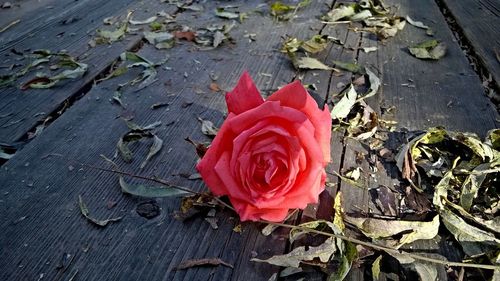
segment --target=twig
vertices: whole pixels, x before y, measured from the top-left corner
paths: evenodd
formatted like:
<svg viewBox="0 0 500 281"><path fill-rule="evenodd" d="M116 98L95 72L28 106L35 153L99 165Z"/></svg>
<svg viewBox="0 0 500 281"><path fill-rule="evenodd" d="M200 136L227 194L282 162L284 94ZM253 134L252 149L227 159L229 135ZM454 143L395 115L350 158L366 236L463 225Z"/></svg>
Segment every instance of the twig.
<svg viewBox="0 0 500 281"><path fill-rule="evenodd" d="M4 32L5 31L11 27L15 25L20 22L20 19L18 19L10 23L6 26L0 29L0 33Z"/></svg>
<svg viewBox="0 0 500 281"><path fill-rule="evenodd" d="M427 257L420 255L402 251L395 249L356 239L356 238L347 237L342 235L334 234L304 227L287 224L264 221L259 221L259 222L278 226L310 232L326 236L340 239L375 249L384 251L390 254L400 255L404 255L410 257L414 259L432 263L445 265L448 266L465 267L485 269L494 270L500 270L500 266L489 265L485 264L466 263L458 262L454 262L446 260L441 260Z"/></svg>
<svg viewBox="0 0 500 281"><path fill-rule="evenodd" d="M198 195L202 195L202 193L194 191L188 188L176 185L166 181L157 178L153 178L134 174L117 170L98 167L83 163L80 163L80 165L93 169L102 171L107 172L114 173L130 177L135 178L152 181L172 188L184 191L190 193Z"/></svg>
<svg viewBox="0 0 500 281"><path fill-rule="evenodd" d="M83 163L78 163L81 165L89 168L98 170L106 172L114 173L130 177L135 178L146 180L154 182L176 189L184 191L190 193L198 195L203 195L202 193L194 191L186 187L179 186L163 180L157 178L153 178L134 174L118 170L116 164L112 161L105 157L102 157L107 161L114 165L116 169L109 169L98 167ZM216 196L212 195L209 195L216 201L223 206L233 211L236 211L233 207L226 203Z"/></svg>

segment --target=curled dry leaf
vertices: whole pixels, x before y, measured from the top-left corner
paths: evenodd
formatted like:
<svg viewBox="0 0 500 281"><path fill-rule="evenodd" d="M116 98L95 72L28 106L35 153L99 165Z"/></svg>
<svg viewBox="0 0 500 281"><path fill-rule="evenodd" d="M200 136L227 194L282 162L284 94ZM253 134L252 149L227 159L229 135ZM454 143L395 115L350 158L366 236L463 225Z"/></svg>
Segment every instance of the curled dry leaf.
<svg viewBox="0 0 500 281"><path fill-rule="evenodd" d="M185 260L180 263L175 269L178 270L188 269L189 268L203 266L215 266L222 265L231 268L234 266L226 262L219 258L205 258L203 259L197 259Z"/></svg>
<svg viewBox="0 0 500 281"><path fill-rule="evenodd" d="M90 216L90 213L86 205L83 201L83 200L80 194L79 197L79 205L81 214L89 221L98 226L103 227L107 226L110 223L117 222L122 219L122 217L112 218L104 220L102 220L96 219Z"/></svg>

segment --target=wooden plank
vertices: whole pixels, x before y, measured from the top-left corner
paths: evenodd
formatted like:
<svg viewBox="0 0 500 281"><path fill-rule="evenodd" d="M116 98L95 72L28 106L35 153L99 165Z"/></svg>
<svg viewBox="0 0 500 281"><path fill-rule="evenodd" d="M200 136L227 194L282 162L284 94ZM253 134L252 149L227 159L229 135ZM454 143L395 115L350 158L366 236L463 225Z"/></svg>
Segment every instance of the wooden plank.
<svg viewBox="0 0 500 281"><path fill-rule="evenodd" d="M88 3L88 1L79 1L79 2L68 0L59 1L51 0L46 1L29 0L25 1L21 1L11 2L11 8L5 9L0 8L0 31L14 22L18 22L1 32L0 43L1 49L4 49L6 43L18 38L27 36L31 31L37 28L40 28L40 26L61 14L67 14L70 10L76 6L84 5Z"/></svg>
<svg viewBox="0 0 500 281"><path fill-rule="evenodd" d="M89 48L88 42L91 38L88 33L93 33L97 28L101 27L103 19L110 16L121 16L123 21L127 10L135 10L134 16L138 18L144 18L151 15L150 9L155 7L159 10L163 9L170 13L177 10L176 6L159 3L153 0L137 3L130 1L125 1L118 3L108 2L104 3L94 0L76 6L57 16L53 16L45 23L39 25L40 30L33 31L32 36L25 36L12 41L2 46L0 54L6 59L1 63L7 65L15 62L20 57L10 52L12 47L18 50L35 49L48 49L54 51L67 50L69 54L77 58L82 62L88 64L89 70L83 77L46 90L34 89L23 91L18 88L21 84L34 77L34 70L15 83L15 87L11 87L0 90L0 116L6 116L0 119L0 142L9 143L22 140L26 133L47 118L57 118L57 113L65 103L88 91L95 77L107 69L114 60L125 50L130 49L141 41L142 35L127 36L123 41L115 43L112 47L105 45L99 45L94 48ZM62 21L82 14L87 15L78 20L67 24L61 24Z"/></svg>
<svg viewBox="0 0 500 281"><path fill-rule="evenodd" d="M377 113L382 114L381 118L397 121L399 129L420 130L441 125L453 130L470 131L483 135L489 130L498 126L495 122L497 115L491 103L484 94L481 83L456 42L437 6L433 1L422 1L418 3L399 1L391 1L387 4L396 4L400 15L409 15L413 19L425 21L436 33L436 38L446 43L448 47L448 54L439 61L425 61L412 57L407 50L407 46L429 39L423 30L408 25L393 38L380 42L374 35L363 33L361 47L379 47L376 53L359 52L358 62L368 67L380 77L383 85L377 95L365 100ZM376 151L371 151L367 145L348 138L341 171L343 173L350 169L360 167L364 171L361 181L365 188L356 187L342 181L340 189L343 195L343 206L346 213L362 217L380 214L380 210L368 190L383 186L393 189L399 189L404 185L394 164L382 165ZM423 251L433 249L445 256L456 258L457 252L440 246L436 248L436 241L419 241L410 246ZM364 279L363 272L371 270L368 265L363 265L348 275L347 280L357 280ZM402 140L395 140L395 134L385 143L395 153ZM395 114L387 114L386 108L395 106ZM396 196L393 208L399 206L399 200ZM390 277L382 275L382 280ZM439 274L443 273L442 266Z"/></svg>
<svg viewBox="0 0 500 281"><path fill-rule="evenodd" d="M437 2L441 4L449 11L454 18L449 20L455 21L463 32L469 44L473 47L472 51L476 54L487 69L491 74L496 82L497 88L500 83L500 65L499 61L500 51L500 31L498 27L500 24L500 2L492 0L462 1L441 0Z"/></svg>
<svg viewBox="0 0 500 281"><path fill-rule="evenodd" d="M413 130L424 129L435 126L444 126L448 129L474 132L483 137L488 130L498 127L497 119L498 115L492 104L484 94L480 79L470 66L461 49L455 41L452 33L448 28L445 20L434 1L427 0L419 3L390 1L391 5L397 3L399 7L399 14L406 15L416 19L423 15L436 21L427 23L436 33L435 38L444 42L448 46L447 55L438 61L420 60L411 56L407 50L408 46L430 39L426 34L424 30L408 25L394 38L388 39L386 45L378 44L378 52L368 54L359 58L372 57L364 64L374 64L381 73L381 79L384 84L380 93L373 98L388 106L395 106L394 119L399 122L398 127Z"/></svg>
<svg viewBox="0 0 500 281"><path fill-rule="evenodd" d="M243 234L234 233L232 229L236 224L235 214L217 213L220 229L214 230L201 218L185 223L174 220L171 215L179 206L179 199L157 199L156 203L161 207L160 215L151 221L139 216L136 211L137 205L145 200L121 194L116 176L78 166L78 161L101 166L99 154L112 155L118 138L127 130L123 122L115 118L124 112L119 107L108 102L117 84L133 78L135 73L131 72L117 78L100 83L59 118L39 137L31 142L1 169L0 178L2 182L0 212L5 219L0 224L7 231L0 233L0 243L6 246L0 254L0 279L34 279L42 275L48 279L69 279L75 271L80 279L147 279L194 280L244 279L267 280L278 268L248 261L256 254L260 256L283 253L284 243L274 237L262 238L253 224L243 226ZM158 130L158 136L165 140L163 149L140 173L146 175L156 175L196 190L205 190L201 181L189 181L174 175L182 173L193 173L197 158L191 146L182 139L188 136L195 140L205 140L196 117L212 120L215 124L221 124L225 110L224 97L221 93L213 93L208 88L211 72L219 74L218 84L226 90L234 85L243 69L249 70L260 88L275 87L291 81L295 74L287 58L281 55L274 55L284 33L304 32L317 19L313 17L287 24L276 24L267 16L251 16L231 32L238 42L231 50L227 47L205 52L195 51L191 43L181 44L168 52L170 59L167 64L173 70L159 69L158 82L137 93L132 89L125 89L122 100L130 112L135 112L134 122L148 124L161 119L163 125ZM222 257L236 269L221 267L173 271L182 260L202 257ZM76 201L80 193L93 215L99 218L125 216L121 221L102 229L93 226L80 216ZM137 172L141 161L147 150L147 145L143 143L132 147L137 159L129 165L117 160L122 169ZM155 61L162 59L165 54L146 45L140 53ZM242 39L245 31L259 30L258 41L251 43ZM168 107L155 110L149 109L152 104L163 101L172 102ZM277 73L275 80L270 84L265 76L258 77L258 72ZM310 12L319 13L322 5L319 0L309 6ZM107 211L106 204L110 200L118 202L115 208ZM193 27L203 22L191 22ZM240 6L254 7L249 3ZM256 56L256 51L266 56Z"/></svg>

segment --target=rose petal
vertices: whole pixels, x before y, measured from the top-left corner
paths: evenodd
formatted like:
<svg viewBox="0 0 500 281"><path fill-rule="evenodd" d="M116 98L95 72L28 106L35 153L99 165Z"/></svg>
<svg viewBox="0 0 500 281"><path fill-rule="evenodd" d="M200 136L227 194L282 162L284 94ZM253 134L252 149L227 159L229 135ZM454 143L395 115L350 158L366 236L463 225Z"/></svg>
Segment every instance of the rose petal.
<svg viewBox="0 0 500 281"><path fill-rule="evenodd" d="M245 71L242 75L238 82L236 86L232 91L227 93L225 97L226 99L226 103L228 108L228 112L236 114L240 114L251 109L261 105L264 101L249 74Z"/></svg>
<svg viewBox="0 0 500 281"><path fill-rule="evenodd" d="M321 146L325 163L330 162L330 149L331 127L331 118L330 113L326 104L322 112L318 107L316 101L311 97L300 82L297 80L285 86L270 96L266 101L279 101L282 106L294 108L306 114L316 130L315 132L315 136Z"/></svg>
<svg viewBox="0 0 500 281"><path fill-rule="evenodd" d="M265 220L275 222L279 222L283 221L286 217L289 209L285 208L267 209L258 209L253 206L241 201L229 198L232 204L240 216L240 220L243 221L251 220L252 221Z"/></svg>

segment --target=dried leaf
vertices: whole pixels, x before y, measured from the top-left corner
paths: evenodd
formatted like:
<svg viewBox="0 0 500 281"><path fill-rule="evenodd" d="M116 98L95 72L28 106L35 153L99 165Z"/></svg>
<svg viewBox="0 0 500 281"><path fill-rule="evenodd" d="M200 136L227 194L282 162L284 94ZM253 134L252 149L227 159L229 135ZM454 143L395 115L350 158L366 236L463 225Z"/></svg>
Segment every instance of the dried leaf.
<svg viewBox="0 0 500 281"><path fill-rule="evenodd" d="M330 258L337 250L339 245L343 245L343 242L339 239L330 237L322 244L315 247L308 247L307 251L305 246L301 246L294 249L289 253L284 255L277 255L265 260L254 258L250 261L263 262L275 265L287 267L293 267L298 268L301 261L309 261L319 257L321 262L328 262ZM341 233L333 223L326 221L315 221L299 225L302 227L308 227L313 229L322 224L326 224L336 233ZM296 239L300 235L304 234L304 231L299 230L290 235Z"/></svg>
<svg viewBox="0 0 500 281"><path fill-rule="evenodd" d="M125 181L123 177L119 176L119 183L121 187L122 192L128 194L136 196L149 198L164 197L173 197L188 194L188 192L169 186L164 186L160 187L156 186L148 186L140 184L136 185L129 184Z"/></svg>
<svg viewBox="0 0 500 281"><path fill-rule="evenodd" d="M365 68L355 63L348 63L334 60L333 62L335 66L341 69L349 71L353 73L365 74Z"/></svg>
<svg viewBox="0 0 500 281"><path fill-rule="evenodd" d="M301 69L322 70L332 70L332 68L324 64L318 60L314 58L308 57L300 57L293 61L296 69Z"/></svg>
<svg viewBox="0 0 500 281"><path fill-rule="evenodd" d="M421 59L432 59L437 60L443 57L446 53L446 45L443 43L436 40L429 40L424 42L423 42L408 48L410 53L414 56Z"/></svg>
<svg viewBox="0 0 500 281"><path fill-rule="evenodd" d="M412 25L419 28L425 29L429 29L429 27L421 22L412 20L407 14L406 19L406 21Z"/></svg>
<svg viewBox="0 0 500 281"><path fill-rule="evenodd" d="M188 269L189 268L201 266L216 266L221 265L233 268L233 266L219 258L205 258L201 259L197 259L185 260L180 263L175 269L178 270Z"/></svg>
<svg viewBox="0 0 500 281"><path fill-rule="evenodd" d="M332 238L328 238L326 242L316 247L310 247L306 251L306 247L302 246L294 249L289 253L285 255L278 255L271 257L267 260L263 260L255 258L251 259L251 261L261 262L265 262L271 264L279 266L292 267L299 267L301 261L310 261L316 258L319 258L321 262L328 262L328 261L332 255L336 251L335 242Z"/></svg>
<svg viewBox="0 0 500 281"><path fill-rule="evenodd" d="M184 39L191 42L192 41L195 39L196 35L193 31L175 31L174 34L175 38L180 39Z"/></svg>
<svg viewBox="0 0 500 281"><path fill-rule="evenodd" d="M94 218L90 216L90 213L86 205L83 201L83 200L80 194L79 197L79 205L81 214L89 221L93 223L98 226L103 227L107 226L109 223L116 222L122 219L122 217L112 218L104 220L99 220Z"/></svg>
<svg viewBox="0 0 500 281"><path fill-rule="evenodd" d="M152 32L145 31L143 34L146 40L151 44L155 45L159 43L168 42L173 42L174 40L174 35L173 35L169 32Z"/></svg>
<svg viewBox="0 0 500 281"><path fill-rule="evenodd" d="M155 135L153 135L153 142L151 146L148 154L146 158L141 165L140 168L143 169L149 160L161 150L163 143L162 139L161 139Z"/></svg>
<svg viewBox="0 0 500 281"><path fill-rule="evenodd" d="M349 242L345 242L345 254L342 254L340 258L340 264L337 270L333 273L328 276L328 281L341 281L345 279L345 278L348 274L352 266L353 261L357 258L357 251L355 245Z"/></svg>
<svg viewBox="0 0 500 281"><path fill-rule="evenodd" d="M338 191L335 197L334 202L334 217L333 224L343 233L345 229L345 225L342 216L343 212L342 203L342 192Z"/></svg>
<svg viewBox="0 0 500 281"><path fill-rule="evenodd" d="M378 280L380 275L381 270L380 269L380 263L382 259L382 255L379 255L375 260L372 265L371 269L374 280Z"/></svg>
<svg viewBox="0 0 500 281"><path fill-rule="evenodd" d="M361 175L361 171L362 171L360 167L355 167L357 168L354 168L345 173L345 177L349 178L355 181L358 181Z"/></svg>
<svg viewBox="0 0 500 281"><path fill-rule="evenodd" d="M377 51L378 47L374 46L372 47L363 47L362 50L366 53L374 52Z"/></svg>
<svg viewBox="0 0 500 281"><path fill-rule="evenodd" d="M354 88L352 84L350 86L341 99L337 104L335 104L331 112L331 117L334 119L341 119L345 118L349 114L357 99L357 93Z"/></svg>
<svg viewBox="0 0 500 281"><path fill-rule="evenodd" d="M370 10L361 10L361 11L353 15L349 18L350 20L355 22L356 21L360 21L373 16Z"/></svg>
<svg viewBox="0 0 500 281"><path fill-rule="evenodd" d="M231 19L236 19L240 18L240 14L235 12L231 12L224 9L226 8L220 7L222 8L217 8L215 11L215 15L222 18Z"/></svg>
<svg viewBox="0 0 500 281"><path fill-rule="evenodd" d="M358 99L359 100L357 101L362 100L375 95L378 91L381 85L381 81L380 80L370 69L366 68L365 68L370 84L370 88L368 92L363 96Z"/></svg>
<svg viewBox="0 0 500 281"><path fill-rule="evenodd" d="M328 43L328 36L326 35L314 35L314 36L300 45L300 48L309 53L314 54L322 51L327 47Z"/></svg>
<svg viewBox="0 0 500 281"><path fill-rule="evenodd" d="M349 223L356 226L365 235L373 239L385 239L384 242L393 247L399 247L405 244L421 239L432 239L437 235L439 227L439 216L435 216L432 221L428 222L424 221L404 221L400 220L396 221L392 221L388 220L371 218L356 218L348 216L344 216L344 220ZM394 237L398 235L402 237L398 239Z"/></svg>
<svg viewBox="0 0 500 281"><path fill-rule="evenodd" d="M216 127L214 125L211 121L203 119L198 117L198 120L201 124L201 129L202 133L208 136L215 137L217 134L219 129Z"/></svg>
<svg viewBox="0 0 500 281"><path fill-rule="evenodd" d="M157 16L152 16L152 17L142 20L137 20L129 19L129 21L128 22L133 25L138 25L149 24L153 22L157 19Z"/></svg>
<svg viewBox="0 0 500 281"><path fill-rule="evenodd" d="M347 18L350 17L355 14L355 5L351 5L347 6L343 5L338 6L340 7L335 8L330 11L324 16L321 19L325 21L331 22L335 22L341 19Z"/></svg>

